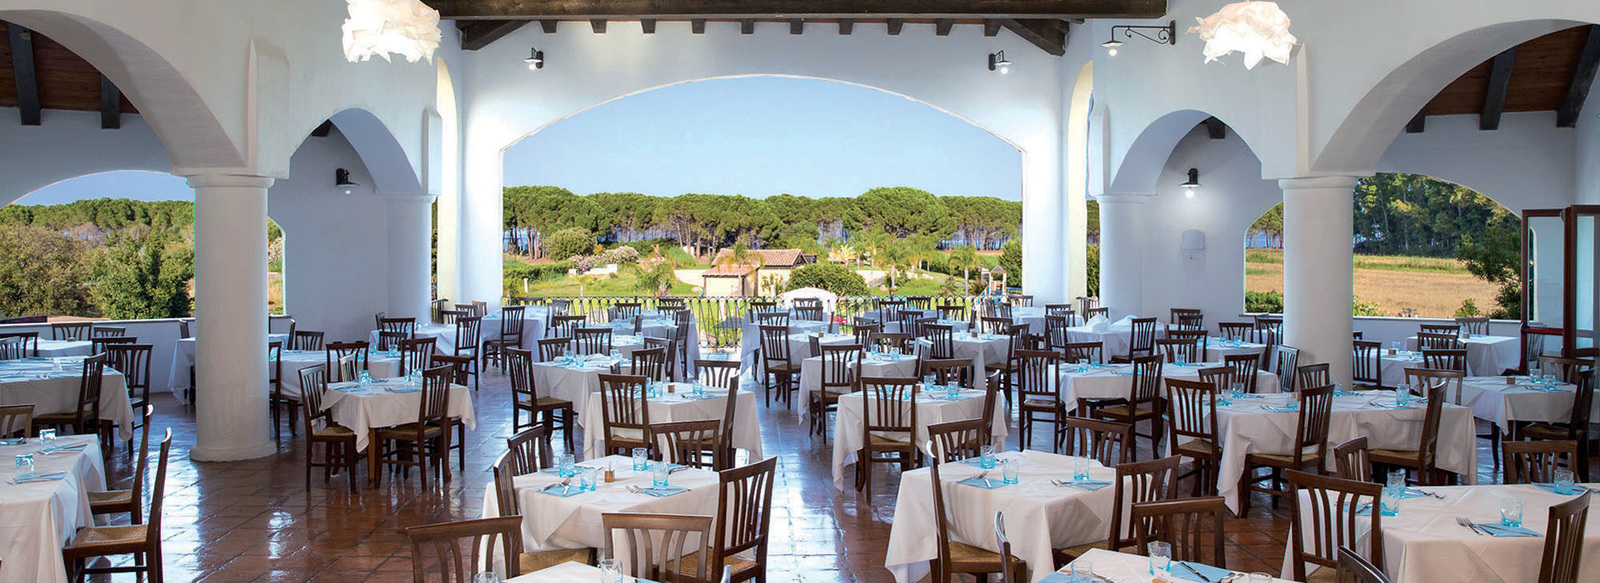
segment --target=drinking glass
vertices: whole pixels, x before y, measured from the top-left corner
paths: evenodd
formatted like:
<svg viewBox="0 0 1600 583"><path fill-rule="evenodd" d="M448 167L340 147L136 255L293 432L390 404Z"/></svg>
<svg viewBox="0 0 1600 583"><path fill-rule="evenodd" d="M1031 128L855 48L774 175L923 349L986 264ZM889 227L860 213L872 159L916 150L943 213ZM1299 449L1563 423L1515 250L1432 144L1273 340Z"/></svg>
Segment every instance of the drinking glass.
<svg viewBox="0 0 1600 583"><path fill-rule="evenodd" d="M1387 487L1402 490L1406 487L1406 474L1405 470L1397 469L1388 472L1386 483Z"/></svg>
<svg viewBox="0 0 1600 583"><path fill-rule="evenodd" d="M1557 468L1554 473L1554 489L1557 494L1568 495L1575 493L1575 476L1573 471L1563 468Z"/></svg>
<svg viewBox="0 0 1600 583"><path fill-rule="evenodd" d="M935 376L930 374L923 377L923 384L926 389L930 389L935 386Z"/></svg>
<svg viewBox="0 0 1600 583"><path fill-rule="evenodd" d="M1273 580L1270 574L1263 572L1253 572L1249 574L1249 583L1269 583Z"/></svg>
<svg viewBox="0 0 1600 583"><path fill-rule="evenodd" d="M1004 461L1000 464L1002 471L1002 475L1004 483L1009 485L1019 483L1020 475L1020 464L1018 461L1009 459Z"/></svg>
<svg viewBox="0 0 1600 583"><path fill-rule="evenodd" d="M600 579L602 583L621 583L623 577L618 559L603 559L597 562L602 575Z"/></svg>
<svg viewBox="0 0 1600 583"><path fill-rule="evenodd" d="M649 462L648 457L648 448L641 447L632 449L632 467L634 471L647 471Z"/></svg>
<svg viewBox="0 0 1600 583"><path fill-rule="evenodd" d="M1396 403L1396 406L1401 407L1409 405L1411 394L1408 388L1404 387L1398 387L1394 389L1394 395Z"/></svg>
<svg viewBox="0 0 1600 583"><path fill-rule="evenodd" d="M657 488L665 488L669 486L670 466L667 462L656 462L652 468L653 486Z"/></svg>
<svg viewBox="0 0 1600 583"><path fill-rule="evenodd" d="M1522 524L1523 501L1518 498L1511 497L1502 498L1500 505L1501 524L1508 527L1520 527Z"/></svg>
<svg viewBox="0 0 1600 583"><path fill-rule="evenodd" d="M1069 582L1073 583L1094 583L1094 573L1092 563L1080 559L1072 562L1070 566Z"/></svg>
<svg viewBox="0 0 1600 583"><path fill-rule="evenodd" d="M17 480L22 480L30 478L34 475L34 459L33 454L20 454L15 456L16 474Z"/></svg>
<svg viewBox="0 0 1600 583"><path fill-rule="evenodd" d="M994 469L996 462L994 446L990 445L982 445L980 449L979 464L982 469Z"/></svg>
<svg viewBox="0 0 1600 583"><path fill-rule="evenodd" d="M368 387L372 384L372 379L369 371L363 370L358 373L358 385L363 388Z"/></svg>
<svg viewBox="0 0 1600 583"><path fill-rule="evenodd" d="M1382 490L1380 498L1380 513L1384 516L1396 516L1398 513L1398 506L1403 489L1392 487L1387 487Z"/></svg>
<svg viewBox="0 0 1600 583"><path fill-rule="evenodd" d="M1335 397L1339 397L1344 395L1344 391L1341 383L1336 382L1334 385L1334 389L1333 393Z"/></svg>
<svg viewBox="0 0 1600 583"><path fill-rule="evenodd" d="M1229 398L1238 398L1244 393L1245 383L1236 381L1230 383L1229 392Z"/></svg>
<svg viewBox="0 0 1600 583"><path fill-rule="evenodd" d="M1392 352L1398 353L1401 348L1401 342L1397 341L1391 341L1390 344L1390 348Z"/></svg>
<svg viewBox="0 0 1600 583"><path fill-rule="evenodd" d="M1171 550L1170 544L1166 542L1157 541L1148 543L1148 554L1150 558L1150 571L1152 575L1158 572L1170 572Z"/></svg>
<svg viewBox="0 0 1600 583"><path fill-rule="evenodd" d="M1073 460L1073 480L1077 482L1089 481L1090 460L1086 457L1075 457Z"/></svg>
<svg viewBox="0 0 1600 583"><path fill-rule="evenodd" d="M611 361L618 361L622 360L622 358L620 350L613 348L609 354Z"/></svg>
<svg viewBox="0 0 1600 583"><path fill-rule="evenodd" d="M954 398L958 397L960 390L960 385L953 384L946 387L947 393L948 398L954 399Z"/></svg>
<svg viewBox="0 0 1600 583"><path fill-rule="evenodd" d="M597 468L585 468L579 473L580 479L580 491L592 491L596 490L598 477L600 470Z"/></svg>
<svg viewBox="0 0 1600 583"><path fill-rule="evenodd" d="M57 431L54 429L41 429L39 435L42 450L48 452L53 451L57 449Z"/></svg>
<svg viewBox="0 0 1600 583"><path fill-rule="evenodd" d="M502 580L496 572L490 571L485 571L474 576L473 583L501 583Z"/></svg>
<svg viewBox="0 0 1600 583"><path fill-rule="evenodd" d="M575 463L575 456L570 453L564 452L558 455L558 476L562 478L569 478L574 477L576 472Z"/></svg>

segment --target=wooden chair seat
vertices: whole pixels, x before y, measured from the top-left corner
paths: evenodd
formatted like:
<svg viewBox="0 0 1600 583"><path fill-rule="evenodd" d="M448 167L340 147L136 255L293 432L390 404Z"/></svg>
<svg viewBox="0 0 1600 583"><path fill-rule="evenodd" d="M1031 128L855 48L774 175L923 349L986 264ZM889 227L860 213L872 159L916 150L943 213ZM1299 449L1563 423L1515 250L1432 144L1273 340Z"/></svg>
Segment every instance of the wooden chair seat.
<svg viewBox="0 0 1600 583"><path fill-rule="evenodd" d="M393 439L410 440L415 438L418 428L418 424L414 422L376 430L376 436L380 439ZM423 434L424 438L432 438L437 436L442 432L442 428L436 425L428 424L423 427Z"/></svg>
<svg viewBox="0 0 1600 583"><path fill-rule="evenodd" d="M1535 440L1565 440L1569 439L1568 427L1564 424L1538 423L1521 427L1517 431L1519 437Z"/></svg>
<svg viewBox="0 0 1600 583"><path fill-rule="evenodd" d="M35 426L44 425L49 425L53 426L60 425L71 425L77 423L77 415L74 411L73 413L58 413L36 414L33 417L33 422Z"/></svg>
<svg viewBox="0 0 1600 583"><path fill-rule="evenodd" d="M1022 406L1023 410L1054 411L1065 405L1058 400L1039 397L1030 397L1023 400Z"/></svg>
<svg viewBox="0 0 1600 583"><path fill-rule="evenodd" d="M1182 455L1190 457L1211 458L1219 458L1222 452L1220 447L1210 442L1198 440L1194 440L1177 445L1174 455Z"/></svg>
<svg viewBox="0 0 1600 583"><path fill-rule="evenodd" d="M531 403L525 399L519 400L516 404L525 409L531 407L538 410L546 410L568 408L572 407L572 402L567 400L559 399L552 397L545 397L541 396Z"/></svg>
<svg viewBox="0 0 1600 583"><path fill-rule="evenodd" d="M1420 452L1416 450L1371 449L1368 453L1369 460L1373 463L1384 464L1415 464L1420 456Z"/></svg>
<svg viewBox="0 0 1600 583"><path fill-rule="evenodd" d="M962 543L951 541L951 571L962 573L973 571L986 572L1003 572L1002 559L999 553L994 552Z"/></svg>
<svg viewBox="0 0 1600 583"><path fill-rule="evenodd" d="M1127 418L1129 417L1140 418L1154 417L1157 413L1153 407L1141 406L1132 406L1124 404L1122 405L1113 405L1098 409L1097 413L1104 416L1120 418Z"/></svg>
<svg viewBox="0 0 1600 583"><path fill-rule="evenodd" d="M1339 581L1338 576L1338 572L1337 568L1325 567L1308 574L1305 583L1336 583Z"/></svg>
<svg viewBox="0 0 1600 583"><path fill-rule="evenodd" d="M801 370L800 364L788 363L781 362L765 365L769 374L800 374Z"/></svg>
<svg viewBox="0 0 1600 583"><path fill-rule="evenodd" d="M126 511L121 508L132 504L133 491L125 489L96 492L87 492L87 497L90 503L92 513L97 514Z"/></svg>
<svg viewBox="0 0 1600 583"><path fill-rule="evenodd" d="M592 561L593 549L584 549L564 549L536 552L527 552L519 553L518 558L519 567L522 573L531 573L568 562L575 562L586 565Z"/></svg>
<svg viewBox="0 0 1600 583"><path fill-rule="evenodd" d="M87 527L79 529L72 545L62 550L65 558L144 552L146 545L147 525L132 525L126 526Z"/></svg>
<svg viewBox="0 0 1600 583"><path fill-rule="evenodd" d="M892 447L901 447L906 448L915 447L908 440L874 434L868 437L873 446Z"/></svg>
<svg viewBox="0 0 1600 583"><path fill-rule="evenodd" d="M1303 469L1294 466L1294 454L1248 454L1246 464L1251 465L1257 465L1275 467L1287 469ZM1321 456L1317 454L1303 454L1301 459L1306 467L1321 466Z"/></svg>
<svg viewBox="0 0 1600 583"><path fill-rule="evenodd" d="M724 566L731 567L735 580L739 580L743 574L750 573L749 577L758 577L765 569L760 563L737 554L724 556ZM691 574L700 570L701 552L697 551L684 556L677 565L677 569ZM688 575L684 575L681 579L687 581L693 578ZM665 564L663 570L668 571ZM712 573L707 576L714 576Z"/></svg>

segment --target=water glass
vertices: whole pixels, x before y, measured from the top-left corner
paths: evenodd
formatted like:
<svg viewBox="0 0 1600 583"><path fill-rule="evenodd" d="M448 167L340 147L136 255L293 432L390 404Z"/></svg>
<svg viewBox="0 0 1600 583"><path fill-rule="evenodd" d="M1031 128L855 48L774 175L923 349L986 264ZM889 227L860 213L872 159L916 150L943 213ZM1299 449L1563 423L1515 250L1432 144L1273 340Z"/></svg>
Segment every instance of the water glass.
<svg viewBox="0 0 1600 583"><path fill-rule="evenodd" d="M1072 562L1070 565L1069 580L1070 583L1094 583L1094 573L1092 563L1080 559Z"/></svg>
<svg viewBox="0 0 1600 583"><path fill-rule="evenodd" d="M979 464L982 469L992 469L996 466L997 460L996 461L994 446L990 445L984 445L980 447Z"/></svg>
<svg viewBox="0 0 1600 583"><path fill-rule="evenodd" d="M1156 574L1157 572L1170 573L1171 547L1167 542L1156 541L1148 543L1148 554L1150 558L1150 570L1151 574Z"/></svg>
<svg viewBox="0 0 1600 583"><path fill-rule="evenodd" d="M1398 387L1394 389L1394 395L1397 406L1403 407L1409 405L1411 398L1411 394L1408 388L1404 387Z"/></svg>
<svg viewBox="0 0 1600 583"><path fill-rule="evenodd" d="M370 372L365 370L363 370L358 373L358 385L363 388L368 387L372 384L372 378Z"/></svg>
<svg viewBox="0 0 1600 583"><path fill-rule="evenodd" d="M34 475L34 459L33 454L20 454L15 456L16 474L17 480L22 480L30 478Z"/></svg>
<svg viewBox="0 0 1600 583"><path fill-rule="evenodd" d="M1333 386L1334 387L1333 394L1335 397L1339 397L1344 396L1344 391L1341 383L1336 382Z"/></svg>
<svg viewBox="0 0 1600 583"><path fill-rule="evenodd" d="M502 580L496 572L492 571L485 571L474 576L473 583L501 583Z"/></svg>
<svg viewBox="0 0 1600 583"><path fill-rule="evenodd" d="M1398 513L1398 505L1404 488L1386 487L1382 491L1380 498L1380 513L1384 516L1396 516Z"/></svg>
<svg viewBox="0 0 1600 583"><path fill-rule="evenodd" d="M669 486L670 466L667 462L656 462L652 468L653 486L657 488L665 488Z"/></svg>
<svg viewBox="0 0 1600 583"><path fill-rule="evenodd" d="M609 352L609 356L612 361L622 361L622 356L620 350L614 348Z"/></svg>
<svg viewBox="0 0 1600 583"><path fill-rule="evenodd" d="M1575 493L1575 476L1572 470L1563 468L1559 468L1554 471L1554 489L1557 494L1566 495L1570 495Z"/></svg>
<svg viewBox="0 0 1600 583"><path fill-rule="evenodd" d="M1388 471L1386 485L1390 488L1402 490L1406 487L1406 471L1402 469Z"/></svg>
<svg viewBox="0 0 1600 583"><path fill-rule="evenodd" d="M691 379L692 384L692 393L695 398L705 398L706 396L704 385Z"/></svg>
<svg viewBox="0 0 1600 583"><path fill-rule="evenodd" d="M1273 578L1269 573L1261 572L1253 572L1249 574L1248 581L1250 583L1270 583Z"/></svg>
<svg viewBox="0 0 1600 583"><path fill-rule="evenodd" d="M948 398L953 399L959 396L960 386L955 384L945 386Z"/></svg>
<svg viewBox="0 0 1600 583"><path fill-rule="evenodd" d="M575 460L575 456L570 453L564 452L558 455L558 476L562 478L570 478L574 477L576 473Z"/></svg>
<svg viewBox="0 0 1600 583"><path fill-rule="evenodd" d="M1390 350L1396 353L1400 352L1401 348L1401 342L1397 341L1392 341L1390 344Z"/></svg>
<svg viewBox="0 0 1600 583"><path fill-rule="evenodd" d="M48 452L53 451L57 449L57 431L54 429L41 429L39 435L42 450Z"/></svg>
<svg viewBox="0 0 1600 583"><path fill-rule="evenodd" d="M1090 459L1086 457L1073 457L1073 480L1077 482L1089 481Z"/></svg>
<svg viewBox="0 0 1600 583"><path fill-rule="evenodd" d="M1523 501L1518 498L1512 497L1502 498L1500 505L1501 524L1508 527L1521 527L1522 523L1523 505Z"/></svg>
<svg viewBox="0 0 1600 583"><path fill-rule="evenodd" d="M598 562L598 566L601 572L600 583L621 583L623 576L619 559L603 559Z"/></svg>
<svg viewBox="0 0 1600 583"><path fill-rule="evenodd" d="M648 448L632 448L632 469L635 471L646 471L649 465L648 452Z"/></svg>
<svg viewBox="0 0 1600 583"><path fill-rule="evenodd" d="M1008 459L1000 463L1004 483L1008 485L1019 483L1020 475L1020 462Z"/></svg>
<svg viewBox="0 0 1600 583"><path fill-rule="evenodd" d="M584 468L579 472L580 482L580 491L592 491L596 490L598 477L600 472L599 468Z"/></svg>

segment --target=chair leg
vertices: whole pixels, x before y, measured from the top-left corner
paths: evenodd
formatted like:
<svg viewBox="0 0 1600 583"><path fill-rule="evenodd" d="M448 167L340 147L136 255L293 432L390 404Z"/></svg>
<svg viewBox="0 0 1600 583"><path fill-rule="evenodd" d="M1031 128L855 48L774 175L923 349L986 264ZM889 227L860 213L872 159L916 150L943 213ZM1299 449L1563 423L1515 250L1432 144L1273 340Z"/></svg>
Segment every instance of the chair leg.
<svg viewBox="0 0 1600 583"><path fill-rule="evenodd" d="M564 434L564 438L567 450L576 454L574 432L574 419L573 421L574 412L572 408L565 408L563 411L563 418L562 425Z"/></svg>

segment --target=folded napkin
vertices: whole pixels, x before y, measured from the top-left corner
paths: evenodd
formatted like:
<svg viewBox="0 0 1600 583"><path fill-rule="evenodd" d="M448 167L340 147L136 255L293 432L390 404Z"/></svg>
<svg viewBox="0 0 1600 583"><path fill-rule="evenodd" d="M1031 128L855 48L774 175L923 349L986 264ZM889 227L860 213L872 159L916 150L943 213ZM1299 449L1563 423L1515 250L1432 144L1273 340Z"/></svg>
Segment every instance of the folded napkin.
<svg viewBox="0 0 1600 583"><path fill-rule="evenodd" d="M1495 523L1474 523L1476 527L1491 534L1496 537L1542 537L1543 535L1535 531L1522 527L1510 527Z"/></svg>
<svg viewBox="0 0 1600 583"><path fill-rule="evenodd" d="M1542 489L1553 493L1557 493L1554 483L1533 483L1533 485ZM1585 486L1573 484L1573 490L1569 495L1578 495L1583 493L1588 490Z"/></svg>
<svg viewBox="0 0 1600 583"><path fill-rule="evenodd" d="M992 478L981 479L975 476L962 480L958 483L985 489L996 489L1005 486L1003 479L997 478Z"/></svg>
<svg viewBox="0 0 1600 583"><path fill-rule="evenodd" d="M669 486L667 487L641 487L634 490L635 492L660 498L685 493L690 490L686 488Z"/></svg>
<svg viewBox="0 0 1600 583"><path fill-rule="evenodd" d="M402 394L417 393L423 390L419 387L387 387L384 389L388 392L396 394Z"/></svg>
<svg viewBox="0 0 1600 583"><path fill-rule="evenodd" d="M350 386L348 387L341 387L335 388L335 390L346 393L364 392L369 389L365 387L355 386Z"/></svg>
<svg viewBox="0 0 1600 583"><path fill-rule="evenodd" d="M1292 409L1285 406L1263 406L1263 408L1267 410L1272 412L1283 413L1294 413L1299 411L1299 408Z"/></svg>
<svg viewBox="0 0 1600 583"><path fill-rule="evenodd" d="M1103 332L1108 327L1109 323L1107 318L1101 315L1096 315L1084 324L1095 332Z"/></svg>
<svg viewBox="0 0 1600 583"><path fill-rule="evenodd" d="M1175 577L1200 583L1216 583L1231 575L1231 571L1196 562L1184 561L1173 561L1170 566L1169 571Z"/></svg>
<svg viewBox="0 0 1600 583"><path fill-rule="evenodd" d="M0 440L0 446L16 446L25 445L27 442L25 438L4 438Z"/></svg>
<svg viewBox="0 0 1600 583"><path fill-rule="evenodd" d="M13 478L11 481L12 484L27 484L62 480L67 476L66 472L55 472L57 473L35 474L26 478Z"/></svg>
<svg viewBox="0 0 1600 583"><path fill-rule="evenodd" d="M1066 487L1072 487L1092 491L1097 491L1112 485L1110 481L1098 481L1094 480L1074 481L1062 480L1055 483L1059 486Z"/></svg>
<svg viewBox="0 0 1600 583"><path fill-rule="evenodd" d="M558 483L539 489L542 493L559 497L570 497L582 493L582 489L578 483L571 483L564 486Z"/></svg>
<svg viewBox="0 0 1600 583"><path fill-rule="evenodd" d="M1431 495L1422 491L1408 487L1403 490L1400 497L1401 499L1418 498L1432 498Z"/></svg>
<svg viewBox="0 0 1600 583"><path fill-rule="evenodd" d="M79 443L80 444L64 445L59 445L48 451L42 449L38 452L45 455L62 452L76 452L83 451L87 446L87 444Z"/></svg>

